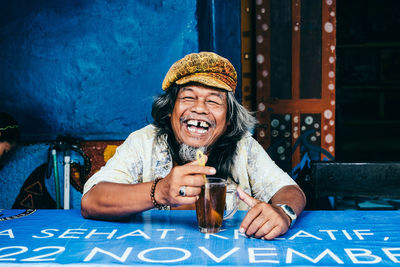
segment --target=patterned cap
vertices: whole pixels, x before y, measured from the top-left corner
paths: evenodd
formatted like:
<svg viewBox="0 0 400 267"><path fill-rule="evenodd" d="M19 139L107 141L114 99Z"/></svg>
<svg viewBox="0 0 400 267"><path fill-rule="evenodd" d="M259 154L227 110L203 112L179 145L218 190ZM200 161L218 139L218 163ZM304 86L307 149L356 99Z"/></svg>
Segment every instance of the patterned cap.
<svg viewBox="0 0 400 267"><path fill-rule="evenodd" d="M235 69L231 63L227 59L212 52L201 52L199 53L194 53L187 55L173 64L166 75L162 84L162 89L166 90L174 83L181 85L191 82L197 82L207 86L214 87L234 92L237 84L237 74Z"/></svg>

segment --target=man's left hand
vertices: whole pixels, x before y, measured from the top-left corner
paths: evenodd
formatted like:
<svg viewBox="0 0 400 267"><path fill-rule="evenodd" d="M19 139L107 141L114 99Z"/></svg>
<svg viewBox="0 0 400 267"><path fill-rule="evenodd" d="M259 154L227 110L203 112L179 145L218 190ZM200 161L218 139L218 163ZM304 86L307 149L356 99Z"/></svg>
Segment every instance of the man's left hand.
<svg viewBox="0 0 400 267"><path fill-rule="evenodd" d="M240 199L246 203L250 208L250 209L243 220L240 226L240 231L248 236L252 236L256 238L271 240L287 232L290 225L290 219L279 206L268 204L252 197L238 187L237 189Z"/></svg>

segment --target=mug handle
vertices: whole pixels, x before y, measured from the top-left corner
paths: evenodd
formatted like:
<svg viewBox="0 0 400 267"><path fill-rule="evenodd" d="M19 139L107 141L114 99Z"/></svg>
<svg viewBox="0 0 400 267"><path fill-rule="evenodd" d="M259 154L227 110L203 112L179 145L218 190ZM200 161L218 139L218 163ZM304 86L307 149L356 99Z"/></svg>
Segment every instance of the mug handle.
<svg viewBox="0 0 400 267"><path fill-rule="evenodd" d="M233 209L228 212L223 216L223 220L229 219L230 218L235 214L238 209L239 201L239 197L236 189L230 189L225 193L234 193L234 205Z"/></svg>

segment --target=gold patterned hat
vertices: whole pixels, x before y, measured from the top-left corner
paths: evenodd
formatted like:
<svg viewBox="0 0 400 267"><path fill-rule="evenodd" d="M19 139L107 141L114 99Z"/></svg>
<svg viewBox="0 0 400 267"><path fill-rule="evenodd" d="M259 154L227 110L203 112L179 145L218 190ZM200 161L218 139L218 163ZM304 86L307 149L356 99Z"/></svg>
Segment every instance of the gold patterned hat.
<svg viewBox="0 0 400 267"><path fill-rule="evenodd" d="M235 69L231 63L227 59L212 52L202 52L198 53L193 53L187 55L173 64L167 73L162 84L162 89L166 90L174 83L181 85L191 82L195 82L203 84L207 86L223 89L234 93L237 83L237 74Z"/></svg>

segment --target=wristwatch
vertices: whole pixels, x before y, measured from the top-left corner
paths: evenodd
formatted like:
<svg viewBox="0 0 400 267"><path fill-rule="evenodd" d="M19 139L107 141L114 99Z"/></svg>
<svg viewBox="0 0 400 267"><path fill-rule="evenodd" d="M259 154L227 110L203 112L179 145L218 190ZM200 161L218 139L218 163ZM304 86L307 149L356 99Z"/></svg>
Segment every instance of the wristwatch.
<svg viewBox="0 0 400 267"><path fill-rule="evenodd" d="M294 224L297 218L297 216L293 209L288 205L286 204L277 204L285 213L290 219L290 224L289 228L291 228Z"/></svg>

